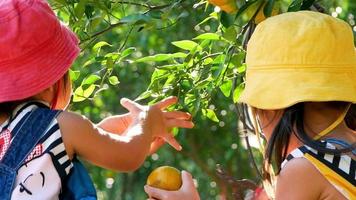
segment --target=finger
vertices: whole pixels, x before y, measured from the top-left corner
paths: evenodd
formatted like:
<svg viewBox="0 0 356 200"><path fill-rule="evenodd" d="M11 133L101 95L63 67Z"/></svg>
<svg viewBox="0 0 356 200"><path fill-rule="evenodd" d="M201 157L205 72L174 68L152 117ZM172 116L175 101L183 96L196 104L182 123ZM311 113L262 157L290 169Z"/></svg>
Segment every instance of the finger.
<svg viewBox="0 0 356 200"><path fill-rule="evenodd" d="M183 184L182 186L183 190L185 188L190 188L195 187L192 175L188 172L183 170L181 174Z"/></svg>
<svg viewBox="0 0 356 200"><path fill-rule="evenodd" d="M154 153L161 147L166 143L162 138L158 138L154 140L151 144L149 154L150 155Z"/></svg>
<svg viewBox="0 0 356 200"><path fill-rule="evenodd" d="M182 147L178 142L173 136L174 135L170 134L167 133L164 137L165 142L166 142L171 146L178 151L181 151L182 149Z"/></svg>
<svg viewBox="0 0 356 200"><path fill-rule="evenodd" d="M135 102L131 100L126 98L122 98L120 101L121 105L131 112L138 112L141 108L142 110L142 106Z"/></svg>
<svg viewBox="0 0 356 200"><path fill-rule="evenodd" d="M168 196L165 194L168 192L163 190L156 188L151 187L147 185L143 187L145 188L144 189L147 194L148 194L151 199L163 199L161 200L168 199L164 197Z"/></svg>
<svg viewBox="0 0 356 200"><path fill-rule="evenodd" d="M164 109L172 105L177 103L178 99L177 97L171 96L173 97L169 97L165 99L164 99L161 101L155 104L155 106L159 107L160 109Z"/></svg>
<svg viewBox="0 0 356 200"><path fill-rule="evenodd" d="M164 116L169 119L179 119L190 120L192 116L191 115L190 113L178 111L174 111L170 112L164 112Z"/></svg>
<svg viewBox="0 0 356 200"><path fill-rule="evenodd" d="M181 120L177 119L170 119L166 121L166 126L169 127L173 127L188 128L192 128L194 127L194 123L190 121Z"/></svg>

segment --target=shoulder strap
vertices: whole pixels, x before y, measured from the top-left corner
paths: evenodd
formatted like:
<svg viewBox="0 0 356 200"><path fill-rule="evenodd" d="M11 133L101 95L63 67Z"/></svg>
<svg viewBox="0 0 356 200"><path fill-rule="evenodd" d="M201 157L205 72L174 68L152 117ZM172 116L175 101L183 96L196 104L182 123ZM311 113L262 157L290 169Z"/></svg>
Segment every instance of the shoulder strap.
<svg viewBox="0 0 356 200"><path fill-rule="evenodd" d="M343 147L344 148L348 148L352 147L352 154L356 156L356 150L355 145L356 144L352 145L345 141L340 139L332 138L328 138L324 140L330 143L339 145Z"/></svg>
<svg viewBox="0 0 356 200"><path fill-rule="evenodd" d="M14 137L8 150L1 162L4 165L12 169L17 170L21 165L28 155L37 144L50 124L53 120L60 112L42 108L38 108L31 112L27 117L25 121L18 130L18 133L14 133L15 137Z"/></svg>

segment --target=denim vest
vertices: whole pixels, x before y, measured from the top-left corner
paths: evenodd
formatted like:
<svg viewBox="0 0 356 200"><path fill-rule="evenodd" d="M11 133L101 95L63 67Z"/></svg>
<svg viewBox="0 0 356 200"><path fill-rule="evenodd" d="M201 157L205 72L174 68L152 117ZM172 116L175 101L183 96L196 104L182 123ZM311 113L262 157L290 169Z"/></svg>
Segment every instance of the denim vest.
<svg viewBox="0 0 356 200"><path fill-rule="evenodd" d="M28 115L18 132L14 133L14 137L9 148L0 163L0 199L3 200L11 199L11 197L16 179L18 169L19 169L24 161L45 133L46 130L55 117L61 112L59 111L54 111L43 108L37 108ZM60 196L60 199L70 199L93 200L97 199L95 189L91 180L87 172L80 162L76 158L73 161L73 168L67 180L63 186L63 192Z"/></svg>

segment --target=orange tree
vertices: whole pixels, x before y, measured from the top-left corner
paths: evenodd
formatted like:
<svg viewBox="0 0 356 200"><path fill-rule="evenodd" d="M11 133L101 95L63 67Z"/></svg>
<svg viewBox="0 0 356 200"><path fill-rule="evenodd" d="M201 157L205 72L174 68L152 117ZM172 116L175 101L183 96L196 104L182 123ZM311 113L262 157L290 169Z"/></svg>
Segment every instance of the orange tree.
<svg viewBox="0 0 356 200"><path fill-rule="evenodd" d="M158 166L170 165L193 172L197 181L202 199L233 198L231 188L224 180L219 179L215 172L216 164L220 164L230 174L237 178L249 178L257 182L260 181L258 171L254 169L261 159L255 142L251 142L252 149L245 148L250 144L245 141L245 132L237 131L239 123L238 115L240 110L235 105L244 86L244 75L246 67L244 63L246 44L256 25L269 16L286 12L309 9L322 11L349 22L356 32L354 15L356 8L356 1L318 0L211 0L207 1L179 0L99 0L49 0L59 18L76 32L81 41L82 54L71 70L71 77L75 85L72 109L86 115L96 121L105 116L125 112L118 103L120 98L125 96L146 103L152 103L167 96L174 95L179 97L179 105L176 107L193 113L196 126L193 130L183 130L175 131L184 148L180 154L168 147L164 147L148 159L140 169L133 173L118 173L87 165L98 190L99 197L103 199L142 199L146 197L142 190L150 171ZM257 158L257 164L251 161L251 154Z"/></svg>

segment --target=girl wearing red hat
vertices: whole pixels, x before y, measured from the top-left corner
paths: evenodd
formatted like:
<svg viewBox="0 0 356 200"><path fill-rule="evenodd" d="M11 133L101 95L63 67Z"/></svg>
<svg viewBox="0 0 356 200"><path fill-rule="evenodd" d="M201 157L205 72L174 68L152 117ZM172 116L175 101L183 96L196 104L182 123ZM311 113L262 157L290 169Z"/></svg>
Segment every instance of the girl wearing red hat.
<svg viewBox="0 0 356 200"><path fill-rule="evenodd" d="M22 199L58 199L61 195L65 182L73 167L72 160L78 156L98 166L121 171L131 171L137 169L142 163L150 152L157 150L163 143L167 142L178 150L182 148L167 130L174 127L192 128L191 116L187 113L177 111L163 112L165 108L178 102L175 97L168 98L150 107L140 105L128 99L122 99L121 104L129 110L128 114L109 117L105 119L98 124L94 124L84 117L71 112L63 111L52 121L34 147L16 169L16 180L1 179L8 168L3 163L17 156L16 152L21 150L21 145L16 149L11 149L13 141L21 134L23 129L39 126L36 121L28 127L22 126L30 120L31 114L41 108L44 112L54 110L65 110L70 100L72 90L68 70L79 53L78 41L75 35L66 27L60 23L46 1L42 0L1 0L0 5L0 166L0 180L5 185L0 188L1 198ZM1 196L9 191L4 191L7 186L11 190L9 196Z"/></svg>
<svg viewBox="0 0 356 200"><path fill-rule="evenodd" d="M299 11L286 13L269 18L258 25L247 46L246 61L247 69L246 74L245 89L241 95L240 100L244 105L244 113L253 112L244 117L258 136L263 135L267 141L264 158L263 175L264 188L269 197L261 189L257 189L250 199L304 200L329 199L356 199L356 159L356 54L352 29L346 22L328 15L309 11ZM145 186L145 190L152 198L162 200L179 200L183 199L198 200L199 196L195 188L191 176L187 173L182 173L183 185L179 191L167 191ZM277 169L278 177L274 176L272 165Z"/></svg>

